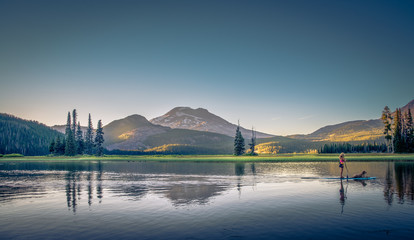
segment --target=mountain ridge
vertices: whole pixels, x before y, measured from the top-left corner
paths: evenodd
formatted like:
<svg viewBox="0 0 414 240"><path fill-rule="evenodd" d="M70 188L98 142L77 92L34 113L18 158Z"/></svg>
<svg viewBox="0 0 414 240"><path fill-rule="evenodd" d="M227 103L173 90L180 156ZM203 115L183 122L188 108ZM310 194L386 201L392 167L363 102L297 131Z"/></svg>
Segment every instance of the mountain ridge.
<svg viewBox="0 0 414 240"><path fill-rule="evenodd" d="M217 133L226 135L232 137L234 137L236 131L237 125L233 124L222 118L214 114L209 112L207 109L201 108L194 109L189 107L175 107L164 115L154 118L150 120L151 123L175 129L185 129ZM240 130L246 139L251 137L251 131L240 126ZM274 137L274 135L269 134L260 132L256 132L256 138L265 138Z"/></svg>
<svg viewBox="0 0 414 240"><path fill-rule="evenodd" d="M172 154L184 152L196 154L198 152L216 154L232 154L234 137L237 125L232 124L220 117L211 113L206 109L200 108L194 109L187 107L175 107L164 115L149 121L139 114L134 114L121 119L115 120L104 126L104 146L109 150L124 150L128 151L135 150L160 152L164 151ZM319 149L320 145L329 142L379 142L385 140L382 131L384 126L380 119L373 119L369 120L354 120L325 126L307 135L274 136L269 134L261 133L256 134L267 138L257 138L257 144L262 154L269 150L273 153L282 152L308 152L314 149ZM49 127L43 124L18 118L7 114L0 114L3 119L3 126L0 130L0 134L14 134L18 131L25 131L34 129L40 133L38 141L42 142L43 152L46 152L47 142L52 140L51 136L63 135L51 129L58 127L64 132L65 125ZM25 140L16 140L10 139L6 141L13 142L14 146L22 146L30 141L25 136ZM252 131L241 128L247 146ZM409 108L413 113L414 99L400 109L405 113ZM34 137L38 132L30 132ZM3 141L2 145L10 147ZM46 136L43 132L49 132ZM27 151L22 153L27 155Z"/></svg>
<svg viewBox="0 0 414 240"><path fill-rule="evenodd" d="M138 114L134 114L122 119L116 120L104 126L105 147L109 150L147 150L153 148L160 148L169 145L179 145L191 147L201 147L204 149L210 149L212 152L227 153L232 150L228 147L232 142L232 138L221 134L185 129L174 129L159 125L153 124L144 117ZM223 144L227 147L224 148L219 144Z"/></svg>
<svg viewBox="0 0 414 240"><path fill-rule="evenodd" d="M364 120L360 120L348 121L336 124L330 125L325 126L309 134L300 134L286 136L291 138L304 140L315 141L347 142L374 141L384 141L383 130L384 126L381 119L379 117L378 119ZM401 106L401 110L404 114L409 108L412 114L414 111L414 100L411 101L402 107ZM392 114L396 113L394 111Z"/></svg>
<svg viewBox="0 0 414 240"><path fill-rule="evenodd" d="M27 120L5 113L0 113L0 154L19 153L25 155L45 155L49 153L49 147L51 142L58 136L62 137L64 135L43 124L36 121Z"/></svg>

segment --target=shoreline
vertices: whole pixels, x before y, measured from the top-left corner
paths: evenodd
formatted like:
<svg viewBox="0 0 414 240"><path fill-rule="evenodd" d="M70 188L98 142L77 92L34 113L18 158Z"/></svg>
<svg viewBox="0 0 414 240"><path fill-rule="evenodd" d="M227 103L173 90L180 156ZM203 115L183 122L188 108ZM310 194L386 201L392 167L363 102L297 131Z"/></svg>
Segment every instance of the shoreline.
<svg viewBox="0 0 414 240"><path fill-rule="evenodd" d="M280 154L276 155L246 156L220 155L147 155L143 156L119 155L106 155L101 157L93 156L76 156L72 157L62 156L36 156L14 157L1 157L0 162L27 161L160 161L183 162L334 162L338 161L338 154ZM368 153L366 154L357 153L353 154L346 154L345 157L348 161L410 161L414 161L414 154L377 154Z"/></svg>

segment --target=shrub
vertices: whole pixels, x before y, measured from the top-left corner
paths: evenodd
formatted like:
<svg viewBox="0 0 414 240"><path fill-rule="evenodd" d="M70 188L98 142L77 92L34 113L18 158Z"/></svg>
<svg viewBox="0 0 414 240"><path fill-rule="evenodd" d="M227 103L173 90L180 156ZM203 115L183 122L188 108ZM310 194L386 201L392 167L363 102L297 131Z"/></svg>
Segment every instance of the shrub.
<svg viewBox="0 0 414 240"><path fill-rule="evenodd" d="M10 157L8 158L15 157L24 157L24 155L16 153L12 153L14 154L6 154L2 157Z"/></svg>

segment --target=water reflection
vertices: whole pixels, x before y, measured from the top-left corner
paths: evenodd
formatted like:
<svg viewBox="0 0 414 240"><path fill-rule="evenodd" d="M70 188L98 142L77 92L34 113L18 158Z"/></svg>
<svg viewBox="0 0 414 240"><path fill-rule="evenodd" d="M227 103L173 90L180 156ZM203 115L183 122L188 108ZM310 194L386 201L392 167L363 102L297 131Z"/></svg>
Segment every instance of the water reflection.
<svg viewBox="0 0 414 240"><path fill-rule="evenodd" d="M414 172L414 163L403 163L398 162L394 163L388 163L385 177L384 192L384 198L388 205L392 205L395 194L399 204L404 204L406 201L410 204L414 204L414 195L413 197L414 189L414 180L413 176Z"/></svg>
<svg viewBox="0 0 414 240"><path fill-rule="evenodd" d="M203 205L208 203L212 197L219 195L228 188L227 186L223 186L215 184L180 184L178 185L174 185L168 188L165 192L164 196L171 200L174 206L194 204Z"/></svg>
<svg viewBox="0 0 414 240"><path fill-rule="evenodd" d="M235 166L235 174L237 177L237 190L239 194L239 200L241 197L242 181L242 177L245 173L245 163L236 163Z"/></svg>
<svg viewBox="0 0 414 240"><path fill-rule="evenodd" d="M0 202L13 201L18 199L40 197L61 191L65 194L66 206L75 214L83 203L90 208L96 203L102 203L103 199L114 197L134 201L140 201L147 196L152 195L166 199L174 206L191 205L189 204L203 205L230 190L237 190L239 199L246 186L251 186L254 190L261 184L268 183L301 182L301 176L309 176L324 177L337 175L337 168L336 163L182 163L160 162L112 162L98 161L96 162L36 162L4 163L0 164ZM341 181L339 187L339 202L343 213L347 196L348 184L355 186L360 184L364 187L377 187L382 191L386 204L390 206L395 202L402 204L414 204L414 180L413 176L414 168L414 163L400 162L356 162L349 165L355 170L360 169L366 169L372 176L376 176L379 181L355 181L349 182Z"/></svg>
<svg viewBox="0 0 414 240"><path fill-rule="evenodd" d="M45 187L38 181L44 177L44 173L34 173L26 171L18 171L6 172L0 171L0 202L7 202L12 201L19 198L23 199L30 198L34 198L41 197L45 195ZM25 181L18 181L21 177L25 179Z"/></svg>
<svg viewBox="0 0 414 240"><path fill-rule="evenodd" d="M87 202L89 207L92 206L93 201L94 187L94 181L96 181L95 185L96 191L96 195L98 199L99 203L102 203L103 193L102 181L103 172L102 163L98 161L96 171L90 162L85 172L86 168L77 166L69 168L64 177L65 183L66 202L68 209L73 211L75 214L82 198L83 188L86 185Z"/></svg>
<svg viewBox="0 0 414 240"><path fill-rule="evenodd" d="M343 184L343 180L341 178L340 183L340 191L339 189L340 197L341 213L342 215L344 211L344 210L346 195ZM347 186L348 188L348 185Z"/></svg>
<svg viewBox="0 0 414 240"><path fill-rule="evenodd" d="M77 201L76 195L77 191L80 192L80 183L77 183L76 178L80 179L79 178L79 174L78 174L75 172L68 172L66 176L65 177L67 183L66 184L66 191L67 207L73 211L75 213L76 211ZM78 200L80 200L80 196L79 194L79 198Z"/></svg>
<svg viewBox="0 0 414 240"><path fill-rule="evenodd" d="M100 160L98 163L98 168L97 175L96 180L97 178L97 191L96 189L97 195L98 200L99 198L99 203L102 203L103 193L102 180L103 172L103 168L102 163Z"/></svg>

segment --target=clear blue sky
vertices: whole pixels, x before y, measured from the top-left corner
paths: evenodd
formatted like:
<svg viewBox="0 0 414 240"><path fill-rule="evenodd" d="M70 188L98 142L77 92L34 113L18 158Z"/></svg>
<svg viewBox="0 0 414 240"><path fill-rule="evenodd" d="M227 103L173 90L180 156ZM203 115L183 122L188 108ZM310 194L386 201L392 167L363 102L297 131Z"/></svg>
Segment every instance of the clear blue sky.
<svg viewBox="0 0 414 240"><path fill-rule="evenodd" d="M0 111L51 125L65 123L67 112L76 107L82 125L86 125L88 112L96 124L99 118L105 124L132 114L141 114L149 119L162 115L176 106L203 107L233 123L240 119L242 126L249 128L254 125L257 130L280 135L312 132L323 126L353 120L378 118L385 104L392 109L403 106L414 98L414 1L334 1L330 0L322 1L211 1L121 1L38 1L0 0Z"/></svg>

